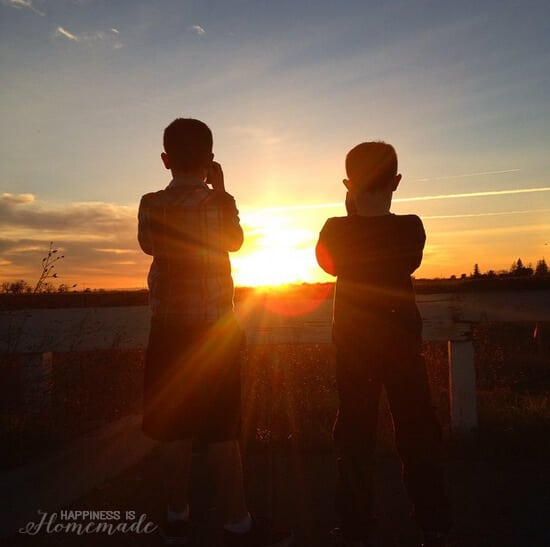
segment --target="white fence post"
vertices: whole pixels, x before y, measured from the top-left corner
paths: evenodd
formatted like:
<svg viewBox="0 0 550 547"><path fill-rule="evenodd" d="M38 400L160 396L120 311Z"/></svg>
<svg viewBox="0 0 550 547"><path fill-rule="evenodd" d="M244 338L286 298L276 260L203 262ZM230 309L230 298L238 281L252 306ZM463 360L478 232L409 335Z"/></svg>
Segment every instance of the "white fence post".
<svg viewBox="0 0 550 547"><path fill-rule="evenodd" d="M465 340L448 340L449 378L450 408L451 414L451 424L454 431L468 433L477 427L478 423L477 416L477 403L476 380L474 361L474 349L472 339Z"/></svg>

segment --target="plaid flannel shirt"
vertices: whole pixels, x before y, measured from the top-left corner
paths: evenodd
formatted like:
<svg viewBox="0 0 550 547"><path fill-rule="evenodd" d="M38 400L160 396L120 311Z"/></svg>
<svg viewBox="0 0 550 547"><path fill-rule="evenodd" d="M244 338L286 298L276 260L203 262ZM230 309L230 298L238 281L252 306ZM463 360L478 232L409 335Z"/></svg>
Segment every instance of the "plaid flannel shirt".
<svg viewBox="0 0 550 547"><path fill-rule="evenodd" d="M153 257L148 279L151 307L153 316L164 314L177 314L179 320L197 326L211 324L233 309L233 294L234 290L228 251L236 251L242 246L243 235L234 198L225 192L212 190L204 182L191 179L172 180L166 189L144 195L141 200L138 215L138 241L143 251Z"/></svg>

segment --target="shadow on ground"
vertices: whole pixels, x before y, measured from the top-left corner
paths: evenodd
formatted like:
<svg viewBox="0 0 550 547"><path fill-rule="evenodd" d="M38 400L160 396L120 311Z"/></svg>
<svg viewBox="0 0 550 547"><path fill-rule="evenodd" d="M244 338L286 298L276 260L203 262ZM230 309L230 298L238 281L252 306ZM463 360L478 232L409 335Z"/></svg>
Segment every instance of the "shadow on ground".
<svg viewBox="0 0 550 547"><path fill-rule="evenodd" d="M545 547L550 545L550 466L532 461L489 463L468 459L448 461L448 477L455 509L455 540L458 547ZM315 451L258 449L249 451L245 458L247 486L251 509L255 513L272 515L275 521L294 528L296 536L296 546L331 546L329 532L334 523L331 495L335 478L334 455L328 450ZM162 488L162 474L166 466L166 456L160 446L139 463L120 476L100 486L67 508L71 510L135 511L137 517L145 513L148 521L159 523L165 507ZM400 479L400 463L394 455L384 455L379 458L377 481L379 525L379 546L384 547L418 546L419 532L408 516L410 509ZM21 534L5 542L12 547L72 546L161 546L163 542L158 530L150 534L120 533L110 536L105 533L78 536L74 533L41 533L33 536ZM216 547L219 543L216 523L217 519L209 486L204 454L198 451L194 456L193 488L194 513L202 528L199 545L206 547Z"/></svg>

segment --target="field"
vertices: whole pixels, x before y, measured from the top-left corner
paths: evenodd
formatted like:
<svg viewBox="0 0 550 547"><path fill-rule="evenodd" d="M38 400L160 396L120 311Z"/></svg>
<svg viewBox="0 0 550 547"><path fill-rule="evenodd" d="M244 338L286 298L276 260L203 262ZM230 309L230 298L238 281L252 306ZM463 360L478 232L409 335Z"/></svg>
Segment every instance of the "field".
<svg viewBox="0 0 550 547"><path fill-rule="evenodd" d="M64 349L54 354L46 378L42 378L41 393L29 405L29 375L22 370L20 355L0 352L0 371L3 380L0 389L0 440L8 449L3 451L0 464L7 467L20 464L85 432L127 415L140 413L143 370L143 348L147 336L146 291L129 292L28 295L3 295L0 305L6 325L18 314L27 330L27 347L46 343L39 337L64 338L55 342ZM337 405L334 376L333 349L329 342L332 285L293 286L285 291L240 289L236 293L236 307L247 328L250 343L243 353L243 402L244 416L243 443L249 446L284 446L289 443L307 449L330 447L331 427ZM479 420L478 444L467 449L528 456L548 451L550 426L550 323L530 322L480 322L473 327ZM448 364L446 342L425 342L424 350L432 384L433 400L444 428L449 431ZM495 310L513 294L519 303L530 301L539 315L545 308L547 289L534 284L522 288L517 285L525 280L496 280L515 292L501 293L495 283L484 284L481 296L496 294L496 299L484 304ZM456 293L472 290L472 282L456 280L441 282L416 282L420 301L438 290ZM384 401L380 430L381 448L391 446L391 420ZM91 350L105 331L115 331L125 322L126 331L114 332L111 349ZM21 333L11 333L7 327L0 342L8 348ZM56 307L59 320L47 322L48 310ZM105 327L106 319L115 327Z"/></svg>
<svg viewBox="0 0 550 547"><path fill-rule="evenodd" d="M243 411L242 443L247 487L254 508L292 525L303 545L328 546L328 532L334 519L331 496L335 470L330 428L338 405L334 376L334 351L330 339L330 287L309 287L305 293L300 288L283 294L273 291L238 295L237 308L246 320L251 342L242 353ZM433 401L444 428L450 486L456 511L458 545L502 545L508 547L548 545L547 509L549 480L547 462L550 455L550 324L526 319L520 322L477 322L473 327L479 425L477 433L463 437L450 430L447 342L425 341L424 352L430 375ZM42 309L4 306L4 318L20 317L23 330L2 329L4 348L21 339L26 351L46 351L52 340L59 349L36 378L25 357L15 353L0 354L0 441L3 447L0 469L6 482L30 467L39 469L50 453L66 446L64 453L71 453L72 441L86 433L104 430L142 412L143 346L147 331L145 293L100 295L63 295L74 300L68 309L57 298L41 299ZM160 446L126 471L82 492L71 503L71 508L133 508L159 522L165 501L158 484L166 463ZM377 478L381 516L380 546L411 545L419 534L407 516L410 509L401 485L388 404L382 399L379 425L378 468ZM534 291L525 294L514 292L520 314L544 311L548 297ZM72 536L54 538L47 536L14 536L12 544L21 547L75 544ZM505 300L508 310L515 306L509 296L498 295L469 301L500 311L499 303ZM34 483L26 484L27 489L15 505L21 509L27 499L30 518L36 513ZM151 538L134 535L116 539L115 545L148 546ZM198 464L197 485L205 484L204 452L199 450L194 457ZM209 515L208 497L198 485L195 499L205 516ZM442 301L428 290L423 302ZM97 545L97 538L82 538L82 545ZM61 482L65 488L65 466L59 467ZM100 342L112 349L88 349ZM437 334L433 321L426 330ZM208 538L204 545L217 545ZM104 333L112 335L105 344ZM77 470L83 461L76 459Z"/></svg>
<svg viewBox="0 0 550 547"><path fill-rule="evenodd" d="M140 350L105 350L54 354L49 383L49 396L42 408L24 412L21 372L17 356L2 359L1 429L0 439L4 448L1 465L9 467L38 456L43 451L63 443L86 431L126 415L140 412L144 353ZM534 324L482 324L474 330L480 426L476 445L470 444L468 450L480 451L491 457L511 456L534 457L550 453L550 330L548 324L538 324L537 338L533 337ZM306 450L330 448L332 423L337 405L332 347L328 344L271 344L249 346L243 353L243 406L244 412L243 443L250 448L263 446L280 447L290 444ZM445 429L449 429L448 369L445 343L430 342L425 344L425 355L432 383L433 400ZM392 449L391 420L384 402L380 430L380 450Z"/></svg>

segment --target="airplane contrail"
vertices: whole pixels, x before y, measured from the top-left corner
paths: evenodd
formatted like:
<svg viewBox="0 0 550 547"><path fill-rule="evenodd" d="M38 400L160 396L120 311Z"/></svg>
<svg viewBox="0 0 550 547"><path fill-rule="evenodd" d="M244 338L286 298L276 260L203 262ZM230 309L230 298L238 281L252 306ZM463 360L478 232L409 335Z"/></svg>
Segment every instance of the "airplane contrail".
<svg viewBox="0 0 550 547"><path fill-rule="evenodd" d="M460 218L483 217L502 216L518 214L526 214L545 213L550 212L550 209L531 209L529 210L517 210L497 212L474 213L466 214L444 215L422 215L422 220L458 219Z"/></svg>
<svg viewBox="0 0 550 547"><path fill-rule="evenodd" d="M460 178L467 178L475 176L484 176L513 173L521 170L518 168L511 168L513 169L500 170L486 171L471 173L433 177L423 178L417 179L413 179L413 182L424 182L442 180L446 180Z"/></svg>
<svg viewBox="0 0 550 547"><path fill-rule="evenodd" d="M426 201L432 200L453 199L472 197L482 197L530 193L550 191L550 187L540 187L536 188L526 188L503 190L499 190L476 192L453 194L432 195L406 198L397 198L392 201L396 202L403 202Z"/></svg>
<svg viewBox="0 0 550 547"><path fill-rule="evenodd" d="M450 194L432 195L403 198L394 198L393 203L399 203L438 200L496 196L520 194L533 193L540 193L550 191L550 187L538 187L533 188L523 188L503 190L497 190L477 192ZM344 205L343 200L338 202L315 204L307 204L269 207L254 211L252 214L262 214L266 212L279 212L337 208L342 208Z"/></svg>

